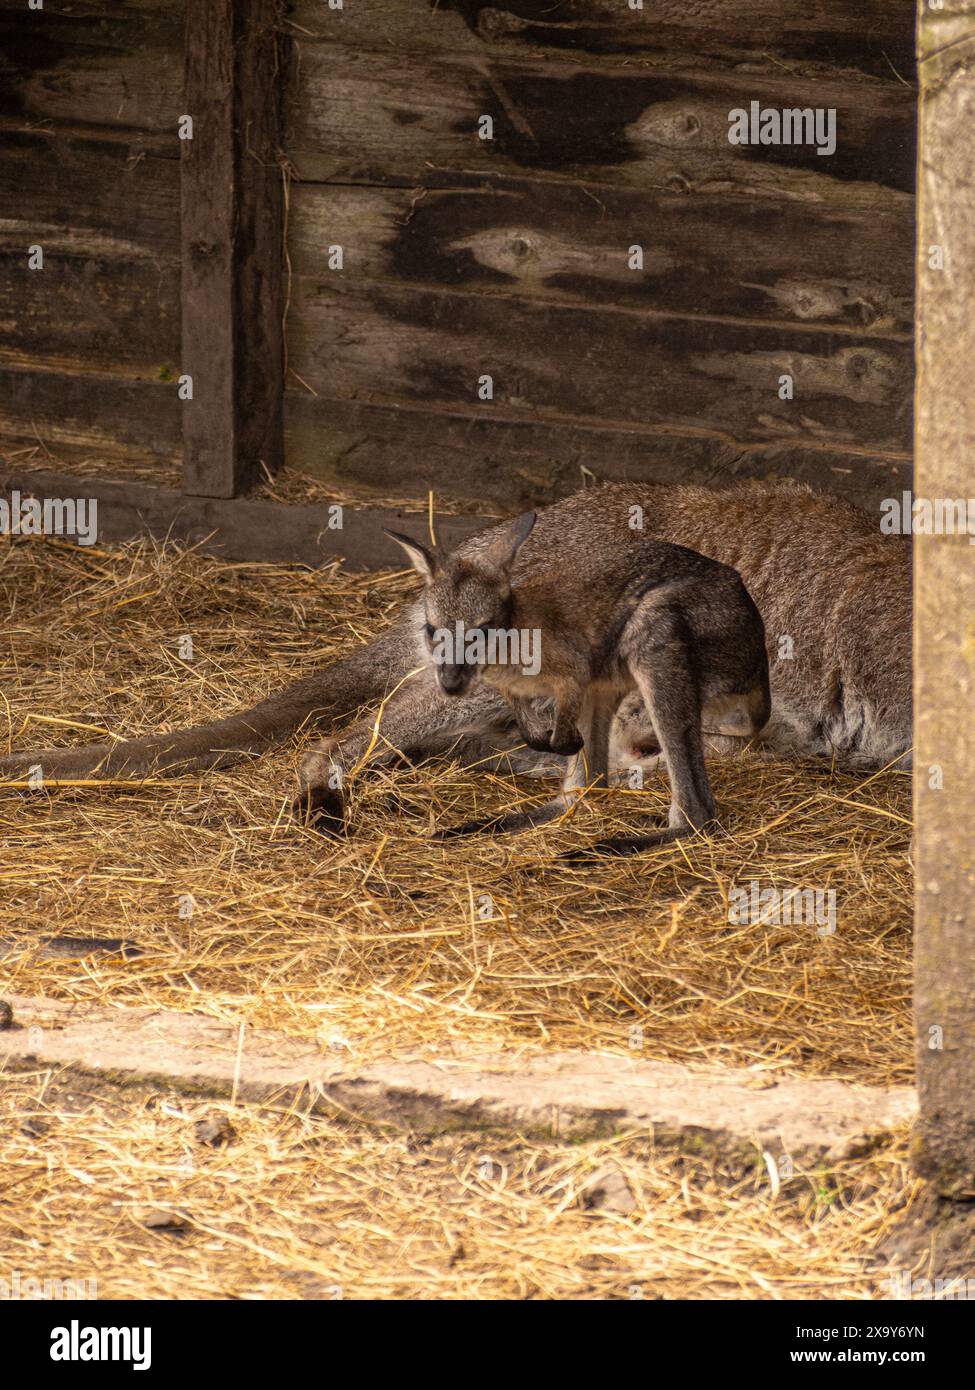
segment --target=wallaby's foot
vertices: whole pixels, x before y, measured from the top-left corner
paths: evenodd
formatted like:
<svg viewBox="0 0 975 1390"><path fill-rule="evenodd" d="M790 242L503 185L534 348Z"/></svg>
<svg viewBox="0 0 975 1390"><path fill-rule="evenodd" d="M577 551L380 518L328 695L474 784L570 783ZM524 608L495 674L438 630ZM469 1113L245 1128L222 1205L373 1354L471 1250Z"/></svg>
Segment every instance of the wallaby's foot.
<svg viewBox="0 0 975 1390"><path fill-rule="evenodd" d="M330 838L343 838L347 833L344 799L340 791L327 787L308 787L296 797L291 806L292 817L300 824Z"/></svg>
<svg viewBox="0 0 975 1390"><path fill-rule="evenodd" d="M682 825L674 825L649 834L626 836L616 836L597 841L591 845L563 853L557 857L564 862L584 862L602 856L628 856L698 834L699 829L687 823ZM699 828L702 833L711 833L719 828L717 821L711 821Z"/></svg>
<svg viewBox="0 0 975 1390"><path fill-rule="evenodd" d="M560 797L541 806L524 812L512 813L497 817L473 820L437 832L432 838L439 841L475 834L513 834L537 828L561 817L569 809L569 804L564 798Z"/></svg>
<svg viewBox="0 0 975 1390"><path fill-rule="evenodd" d="M343 774L341 765L332 755L333 744L329 742L308 751L301 760L298 783L299 791L291 807L292 817L300 823L329 837L342 837L347 833L346 804L342 786Z"/></svg>
<svg viewBox="0 0 975 1390"><path fill-rule="evenodd" d="M572 756L580 751L584 745L584 741L571 715L558 708L552 710L547 703L539 704L524 700L512 700L511 704L520 734L525 743L535 751L555 753L560 756Z"/></svg>
<svg viewBox="0 0 975 1390"><path fill-rule="evenodd" d="M557 857L561 862L576 863L584 863L606 856L615 856L620 857L633 855L650 848L657 847L694 834L692 827L671 827L651 834L634 836L616 836L597 841L590 845L562 853Z"/></svg>
<svg viewBox="0 0 975 1390"><path fill-rule="evenodd" d="M347 832L345 799L341 790L323 782L303 784L291 805L292 818L299 823L322 834L333 838L344 837Z"/></svg>

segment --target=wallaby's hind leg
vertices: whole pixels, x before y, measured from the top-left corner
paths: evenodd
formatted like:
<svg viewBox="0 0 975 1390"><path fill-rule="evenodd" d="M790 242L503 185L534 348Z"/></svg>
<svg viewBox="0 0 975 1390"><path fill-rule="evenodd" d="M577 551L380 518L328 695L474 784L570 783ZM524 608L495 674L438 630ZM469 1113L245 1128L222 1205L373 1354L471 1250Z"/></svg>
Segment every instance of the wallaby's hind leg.
<svg viewBox="0 0 975 1390"><path fill-rule="evenodd" d="M672 791L667 828L644 835L610 837L564 857L577 860L595 853L628 854L675 840L716 824L716 811L706 769L701 726L702 697L694 666L692 640L679 610L668 605L648 604L641 606L623 634L621 652L642 697L665 763Z"/></svg>

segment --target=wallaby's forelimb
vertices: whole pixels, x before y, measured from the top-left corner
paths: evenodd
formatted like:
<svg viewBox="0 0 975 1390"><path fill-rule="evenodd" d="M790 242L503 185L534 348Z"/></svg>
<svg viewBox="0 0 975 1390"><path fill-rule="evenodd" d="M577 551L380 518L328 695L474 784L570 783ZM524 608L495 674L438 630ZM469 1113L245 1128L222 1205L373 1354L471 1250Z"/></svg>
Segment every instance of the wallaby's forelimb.
<svg viewBox="0 0 975 1390"><path fill-rule="evenodd" d="M639 835L609 837L582 850L573 851L561 857L576 863L598 854L629 855L716 827L717 815L705 763L702 721L705 708L719 716L723 710L730 726L756 732L769 717L768 671L763 659L755 660L749 673L748 644L761 641L761 628L728 634L732 644L740 640L744 668L731 679L716 656L724 638L706 632L707 604L701 604L705 629L692 630L690 617L696 610L688 601L692 591L686 587L684 593L650 595L638 606L622 637L620 648L639 693L665 762L672 790L667 828ZM751 680L739 683L738 677L751 674Z"/></svg>
<svg viewBox="0 0 975 1390"><path fill-rule="evenodd" d="M508 703L514 715L519 734L529 748L542 752L551 751L553 724L553 713L539 702L520 698L508 697Z"/></svg>
<svg viewBox="0 0 975 1390"><path fill-rule="evenodd" d="M694 658L701 662L701 655L678 599L645 599L634 615L621 643L621 650L640 693L666 763L671 789L668 828L691 833L716 824L716 809L706 769L702 733L702 708L704 700Z"/></svg>

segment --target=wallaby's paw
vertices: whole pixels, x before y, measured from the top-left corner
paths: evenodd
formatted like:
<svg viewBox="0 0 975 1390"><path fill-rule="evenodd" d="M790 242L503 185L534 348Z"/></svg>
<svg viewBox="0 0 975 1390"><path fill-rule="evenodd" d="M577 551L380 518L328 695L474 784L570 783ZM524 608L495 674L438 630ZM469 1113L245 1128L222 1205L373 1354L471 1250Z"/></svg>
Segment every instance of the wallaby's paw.
<svg viewBox="0 0 975 1390"><path fill-rule="evenodd" d="M440 840L451 839L461 836L481 833L496 834L515 834L539 828L561 817L566 813L568 806L564 798L560 796L540 806L521 812L512 812L495 818L470 821L438 832L433 838Z"/></svg>
<svg viewBox="0 0 975 1390"><path fill-rule="evenodd" d="M582 750L584 746L584 741L581 735L576 731L572 733L567 732L560 735L557 742L554 732L549 746L551 752L564 757L573 756Z"/></svg>
<svg viewBox="0 0 975 1390"><path fill-rule="evenodd" d="M436 832L430 837L433 841L438 842L469 835L497 833L503 826L503 818L496 818L492 819L472 820L452 827L448 827Z"/></svg>
<svg viewBox="0 0 975 1390"><path fill-rule="evenodd" d="M523 734L524 742L534 751L551 753L563 757L573 756L583 748L584 741L578 731L562 731L558 734L553 730L546 733L533 733L530 737Z"/></svg>
<svg viewBox="0 0 975 1390"><path fill-rule="evenodd" d="M300 824L330 838L343 838L347 833L344 800L340 791L326 786L310 786L302 790L292 803L291 809L292 817Z"/></svg>
<svg viewBox="0 0 975 1390"><path fill-rule="evenodd" d="M595 861L603 857L622 857L637 854L646 849L657 847L694 834L693 829L676 827L666 829L646 835L609 837L580 848L562 853L557 857L559 861L569 863L583 863Z"/></svg>

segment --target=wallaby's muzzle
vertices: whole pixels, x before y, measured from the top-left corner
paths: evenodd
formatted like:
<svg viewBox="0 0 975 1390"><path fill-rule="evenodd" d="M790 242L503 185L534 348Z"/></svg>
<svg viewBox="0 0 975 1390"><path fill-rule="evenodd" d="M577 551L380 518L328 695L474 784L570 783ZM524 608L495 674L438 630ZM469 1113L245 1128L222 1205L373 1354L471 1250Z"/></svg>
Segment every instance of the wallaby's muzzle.
<svg viewBox="0 0 975 1390"><path fill-rule="evenodd" d="M454 695L459 695L465 692L470 685L475 670L470 664L451 664L445 663L438 666L438 677L441 688L445 694Z"/></svg>

